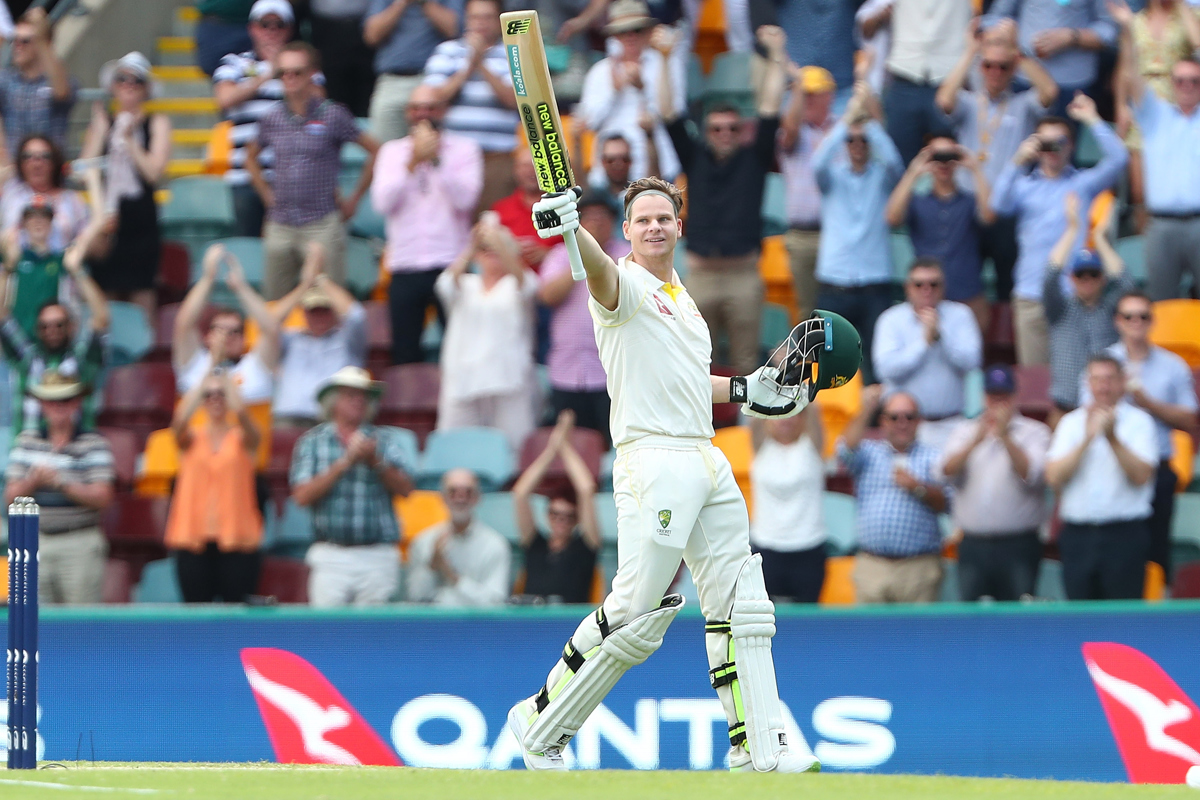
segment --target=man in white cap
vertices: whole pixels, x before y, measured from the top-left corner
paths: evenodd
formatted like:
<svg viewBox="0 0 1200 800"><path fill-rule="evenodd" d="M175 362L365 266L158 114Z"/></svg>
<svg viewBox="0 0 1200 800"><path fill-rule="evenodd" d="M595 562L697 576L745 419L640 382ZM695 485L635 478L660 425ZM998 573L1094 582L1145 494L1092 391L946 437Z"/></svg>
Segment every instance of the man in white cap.
<svg viewBox="0 0 1200 800"><path fill-rule="evenodd" d="M70 76L67 66L55 53L50 23L44 8L37 7L26 11L16 23L12 41L12 65L0 70L0 117L3 121L10 156L15 157L18 145L26 136L37 133L45 135L60 148L65 148L68 119L78 91L78 81Z"/></svg>
<svg viewBox="0 0 1200 800"><path fill-rule="evenodd" d="M317 397L327 421L304 434L298 441L292 459L289 478L294 502L311 510L315 542L305 558L311 570L308 591L311 604L316 607L380 605L392 599L399 586L399 528L392 502L395 495L405 496L412 490L411 467L396 430L371 424L383 387L362 368L350 366L340 369L320 387Z"/></svg>
<svg viewBox="0 0 1200 800"><path fill-rule="evenodd" d="M318 242L309 245L300 285L283 299L273 310L281 326L297 305L303 308L306 325L302 331L282 331L277 389L273 405L273 425L309 428L319 423L321 409L317 399L317 388L344 366L364 366L366 353L366 313L364 307L348 292L333 281L323 272L324 250Z"/></svg>
<svg viewBox="0 0 1200 800"><path fill-rule="evenodd" d="M100 515L113 498L114 464L111 449L103 436L79 429L83 398L88 389L78 378L49 370L28 391L40 404L44 426L19 434L11 451L5 474L5 504L11 504L17 496L33 496L40 506L39 598L42 603L96 604L100 602L108 545L100 527Z"/></svg>

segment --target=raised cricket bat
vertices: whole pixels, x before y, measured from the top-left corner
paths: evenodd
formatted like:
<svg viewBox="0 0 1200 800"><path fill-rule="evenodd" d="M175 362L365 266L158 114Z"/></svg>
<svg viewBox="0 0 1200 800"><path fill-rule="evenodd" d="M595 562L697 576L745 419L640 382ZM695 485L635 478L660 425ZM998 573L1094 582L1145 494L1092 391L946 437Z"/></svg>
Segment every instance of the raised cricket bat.
<svg viewBox="0 0 1200 800"><path fill-rule="evenodd" d="M567 136L561 121L546 59L537 11L521 10L501 14L502 33L519 114L528 141L540 188L547 194L569 191L576 184L566 144ZM563 233L574 279L578 281L586 278L574 230Z"/></svg>

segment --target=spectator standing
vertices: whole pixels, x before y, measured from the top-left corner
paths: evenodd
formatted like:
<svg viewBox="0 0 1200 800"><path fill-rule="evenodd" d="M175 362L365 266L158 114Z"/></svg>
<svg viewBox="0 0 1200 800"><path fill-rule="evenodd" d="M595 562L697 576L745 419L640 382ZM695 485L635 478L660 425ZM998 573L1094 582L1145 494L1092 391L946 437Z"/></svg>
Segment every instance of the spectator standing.
<svg viewBox="0 0 1200 800"><path fill-rule="evenodd" d="M321 409L316 397L320 386L345 366L363 367L367 358L366 310L352 295L323 274L324 254L320 244L314 242L309 245L300 285L283 299L273 311L279 328L298 304L303 310L306 325L300 331L282 331L281 336L277 391L272 406L272 425L311 428L320 422Z"/></svg>
<svg viewBox="0 0 1200 800"><path fill-rule="evenodd" d="M317 48L325 68L326 87L329 99L344 104L355 117L366 117L376 78L373 65L375 47L368 43L364 47L364 27L371 0L310 0L312 44Z"/></svg>
<svg viewBox="0 0 1200 800"><path fill-rule="evenodd" d="M514 192L499 200L490 209L498 215L499 223L509 230L518 245L523 263L529 269L538 272L547 253L555 245L554 241L544 240L539 237L532 218L532 206L543 197L529 149L525 147L518 147L512 153L512 172L516 186Z"/></svg>
<svg viewBox="0 0 1200 800"><path fill-rule="evenodd" d="M241 399L231 375L213 363L204 379L187 392L175 412L171 427L181 454L179 471L172 497L164 542L173 555L182 596L186 603L212 603L219 599L227 603L242 603L256 593L260 571L263 522L256 498L254 460L260 434ZM191 425L192 418L201 405L206 411L206 424Z"/></svg>
<svg viewBox="0 0 1200 800"><path fill-rule="evenodd" d="M346 221L353 217L358 204L369 189L378 145L370 135L359 131L352 115L342 104L322 99L312 80L319 69L319 54L308 43L296 42L283 46L277 59L285 97L264 114L260 121L257 139L248 145L246 166L256 190L268 211L263 233L265 265L264 294L268 300L278 300L297 285L307 243L320 242L326 251L328 273L338 284L345 284ZM341 147L351 141L366 149L368 155L356 188L349 197L342 197L337 189ZM263 147L274 151L274 179L268 182L256 157Z"/></svg>
<svg viewBox="0 0 1200 800"><path fill-rule="evenodd" d="M1068 226L1052 253L1045 275L1043 293L1045 312L1050 331L1050 395L1059 413L1075 409L1079 401L1080 378L1090 357L1116 342L1118 337L1113 323L1115 309L1120 297L1132 288L1132 282L1123 273L1124 265L1101 231L1095 235L1096 251L1086 250L1070 251L1077 239L1081 211L1074 194L1068 194L1066 201ZM1062 270L1067 265L1070 269L1070 295L1063 291ZM1057 420L1058 414L1053 414L1052 422Z"/></svg>
<svg viewBox="0 0 1200 800"><path fill-rule="evenodd" d="M484 154L484 179L479 201L479 208L490 208L492 204L512 191L511 155L518 143L515 132L519 123L506 53L501 38L501 0L467 0L463 14L463 38L439 43L425 65L425 83L438 88L441 100L449 105L445 120L445 129L469 137L479 144Z"/></svg>
<svg viewBox="0 0 1200 800"><path fill-rule="evenodd" d="M258 121L285 95L276 60L282 48L292 37L294 22L293 6L286 0L257 0L250 9L246 30L253 45L245 51L231 51L223 56L212 74L214 97L226 120L231 123L229 168L225 174L225 181L230 185L233 196L236 235L257 237L261 235L265 209L246 168L248 145L258 137ZM256 160L265 173L264 178L270 183L275 153L269 148L260 148ZM314 81L323 87L324 76L316 76Z"/></svg>
<svg viewBox="0 0 1200 800"><path fill-rule="evenodd" d="M685 111L682 89L685 85L683 72L671 56L675 43L667 28L656 28L657 23L642 0L615 0L610 5L604 35L616 43L613 53L593 65L587 72L576 113L588 129L595 131L597 142L603 142L612 134L619 134L631 144L633 158L628 178L635 180L650 175L649 139L641 123L645 112L655 119L674 119ZM679 160L663 125L654 126L653 140L662 177L673 178L680 170ZM602 182L604 173L597 152L588 182Z"/></svg>
<svg viewBox="0 0 1200 800"><path fill-rule="evenodd" d="M853 577L859 603L932 602L938 599L942 578L941 537L937 514L947 511L949 490L937 478L938 451L916 440L921 417L916 400L903 392L892 393L883 404L879 417L884 436L883 441L863 440L867 424L880 408L883 387L874 385L863 389L862 410L847 428L838 448L838 459L854 477L858 511L858 551Z"/></svg>
<svg viewBox="0 0 1200 800"><path fill-rule="evenodd" d="M1164 99L1152 88L1148 90L1147 83L1137 68L1140 52L1131 32L1133 23L1128 8L1123 6L1117 13L1121 23L1125 93L1132 105L1144 142L1142 153L1147 211L1150 217L1145 240L1149 295L1156 300L1178 297L1181 293L1180 280L1183 274L1191 273L1194 287L1200 286L1200 164L1200 149L1196 146L1200 136L1200 63L1194 56L1178 60L1170 69L1174 102ZM1179 13L1193 15L1192 10L1184 8ZM1200 21L1192 17L1195 27L1200 28Z"/></svg>
<svg viewBox="0 0 1200 800"><path fill-rule="evenodd" d="M969 306L945 299L945 279L943 271L936 259L918 259L911 268L905 286L906 302L890 308L880 316L874 330L875 341L872 349L875 375L882 380L887 392L900 391L914 399L922 412L919 440L940 450L950 433L962 422L965 403L964 381L967 373L979 367L982 359L982 336Z"/></svg>
<svg viewBox="0 0 1200 800"><path fill-rule="evenodd" d="M18 227L25 209L35 196L42 196L53 206L54 215L49 243L51 249L63 250L82 233L88 221L89 209L78 192L64 187L64 159L61 150L47 137L35 134L23 139L18 147L16 174L5 183L0 193L0 216L5 232Z"/></svg>
<svg viewBox="0 0 1200 800"><path fill-rule="evenodd" d="M1046 114L1058 95L1058 87L1037 59L1023 55L1016 45L1016 29L1011 20L1005 19L983 34L975 21L968 29L965 49L957 65L938 89L935 101L948 118L958 142L975 155L987 185L993 186L1003 168L1015 154L1021 142L1033 133L1039 119ZM996 272L996 296L1004 300L1012 294L1014 265L1017 259L1016 222L1012 216L994 217L979 230L981 259L991 258ZM955 174L961 189L971 192L977 186L973 172L963 170ZM963 88L976 66L981 79L976 89ZM1033 85L1019 92L1014 86L1018 71Z"/></svg>
<svg viewBox="0 0 1200 800"><path fill-rule="evenodd" d="M1055 0L994 0L989 10L989 22L1004 17L1015 18L1019 32L1019 44L1022 51L1036 56L1059 87L1061 92L1050 112L1060 116L1076 91L1094 92L1100 68L1099 51L1116 46L1117 29L1106 7L1106 0L1077 0L1065 3Z"/></svg>
<svg viewBox="0 0 1200 800"><path fill-rule="evenodd" d="M1047 458L1046 482L1059 493L1059 515L1063 522L1058 541L1068 599L1140 599L1143 595L1144 573L1150 545L1148 522L1152 509L1154 466L1158 460L1158 447L1153 417L1125 401L1125 378L1120 363L1105 353L1090 358L1086 374L1092 402L1065 415L1056 427Z"/></svg>
<svg viewBox="0 0 1200 800"><path fill-rule="evenodd" d="M202 380L215 356L217 364L232 374L244 402L253 405L271 402L280 343L279 323L261 298L247 283L239 261L220 244L213 244L205 253L201 275L183 301L176 316L172 346L172 360L179 392L186 393ZM224 283L236 296L241 306L259 327L258 337L251 352L245 352L245 318L241 312L230 308L218 308L209 315L202 339L200 331L201 319L223 263L228 267Z"/></svg>
<svg viewBox="0 0 1200 800"><path fill-rule="evenodd" d="M114 462L108 442L98 434L81 430L78 421L87 387L76 377L50 370L43 373L38 382L29 385L28 391L39 403L43 426L19 433L9 454L5 477L5 504L11 504L17 496L32 496L40 506L39 599L42 604L98 604L101 600L108 545L100 526L100 515L113 498Z"/></svg>
<svg viewBox="0 0 1200 800"><path fill-rule="evenodd" d="M1174 454L1173 431L1178 430L1191 434L1195 431L1198 405L1193 374L1185 361L1176 354L1150 343L1149 334L1153 324L1153 306L1148 297L1138 292L1128 292L1118 300L1114 319L1120 340L1105 351L1123 364L1126 377L1127 401L1154 417L1157 433L1158 457L1150 522L1150 560L1162 565L1168 584L1172 578L1170 534L1174 509L1175 492L1178 479L1170 461Z"/></svg>
<svg viewBox="0 0 1200 800"><path fill-rule="evenodd" d="M992 190L992 207L998 214L1016 216L1019 254L1014 273L1013 312L1018 363L1025 365L1049 363L1047 322L1042 302L1042 286L1050 252L1067 226L1064 210L1064 197L1071 192L1078 197L1081 210L1089 208L1096 195L1116 182L1128 161L1128 153L1109 125L1101 120L1092 99L1079 93L1067 108L1067 114L1090 130L1102 152L1101 160L1092 168L1079 170L1071 166L1074 138L1068 121L1055 117L1042 118L1034 134L1019 145L1015 155L1002 169ZM1082 248L1087 231L1081 230L1072 251Z"/></svg>
<svg viewBox="0 0 1200 800"><path fill-rule="evenodd" d="M86 387L98 385L104 362L110 318L109 306L103 294L83 268L83 254L87 241L79 241L62 256L62 266L83 298L90 315L86 327L80 330L71 309L56 297L36 305L35 323L29 332L21 325L20 317L29 305L34 305L32 298L12 308L6 303L0 303L0 347L16 373L15 397L21 398L12 411L12 427L14 431L36 431L42 426L41 405L31 391L50 371L63 378L77 381ZM95 400L88 392L80 395L78 422L82 430L93 430L95 422ZM11 287L13 261L10 256L0 277L0 297L6 296ZM16 289L15 299L22 302L24 293L32 293L40 280L34 279ZM36 263L28 274L22 271L23 260L15 264L19 282L35 274ZM12 253L15 236L10 236L8 242Z"/></svg>
<svg viewBox="0 0 1200 800"><path fill-rule="evenodd" d="M502 535L474 517L474 510L480 499L478 479L467 469L452 469L442 477L442 496L450 512L450 519L427 530L410 544L408 573L406 584L408 601L447 606L497 606L503 604L510 594L510 546Z"/></svg>
<svg viewBox="0 0 1200 800"><path fill-rule="evenodd" d="M750 530L752 550L762 555L764 580L768 594L777 601L814 603L818 601L825 577L827 536L823 512L824 466L822 459L823 435L818 407L811 405L798 415L782 420L750 419L754 456L751 466L751 479L754 507Z"/></svg>
<svg viewBox="0 0 1200 800"><path fill-rule="evenodd" d="M864 77L875 95L881 95L885 87L887 72L886 65L890 55L891 45L891 15L895 0L866 0L855 13L855 31L862 55L856 54L856 58L868 60L869 64Z"/></svg>
<svg viewBox="0 0 1200 800"><path fill-rule="evenodd" d="M892 304L892 260L885 208L890 194L905 169L899 154L879 121L864 118L870 97L866 83L858 82L841 120L830 130L813 155L813 166L821 196L821 235L816 274L818 285L817 306L845 317L859 332L864 346L862 371L864 383L874 383L870 346L877 317Z"/></svg>
<svg viewBox="0 0 1200 800"><path fill-rule="evenodd" d="M763 285L758 266L762 238L761 209L766 173L774 167L776 140L785 79L787 37L778 26L762 26L756 35L768 54L769 62L758 103L758 127L752 144L744 145L739 139L741 115L733 106L715 106L704 116L704 141L693 137L686 121L672 113L667 116L667 129L688 179L689 221L687 248L688 273L687 288L708 325L715 350L722 331L729 338L729 364L742 375L754 370L759 364L759 332L763 299Z"/></svg>
<svg viewBox="0 0 1200 800"><path fill-rule="evenodd" d="M513 499L521 548L524 555L525 577L523 595L548 599L557 598L562 603L589 603L595 572L597 555L602 545L595 505L595 482L588 468L570 441L575 419L573 411L563 410L559 415L546 447L524 471L513 487ZM540 486L548 469L557 458L561 458L570 482L570 487L558 487L550 492L547 515L549 531L542 532L536 525L530 497Z"/></svg>
<svg viewBox="0 0 1200 800"><path fill-rule="evenodd" d="M781 122L778 143L778 161L784 178L789 228L785 237L798 305L800 319L807 319L814 309L818 291L816 273L821 231L821 192L817 183L813 162L814 152L837 121L831 110L837 85L829 72L822 67L802 67L795 75L791 102Z"/></svg>
<svg viewBox="0 0 1200 800"><path fill-rule="evenodd" d="M533 300L538 287L536 276L524 267L511 234L500 225L483 221L474 227L469 245L437 279L435 289L448 317L441 355L442 373L437 425L439 429L487 425L503 431L517 452L535 424L535 399L533 368ZM474 263L479 273L466 271Z"/></svg>
<svg viewBox="0 0 1200 800"><path fill-rule="evenodd" d="M370 0L362 31L362 38L368 47L375 48L374 59L375 82L369 109L372 133L379 142L386 142L406 136L409 132L410 117L406 110L412 94L422 82L425 64L439 44L458 35L463 3L459 0Z"/></svg>
<svg viewBox="0 0 1200 800"><path fill-rule="evenodd" d="M393 505L394 495L406 496L412 489L410 465L396 430L371 424L384 386L359 367L344 367L325 382L317 394L327 421L305 433L296 444L289 475L292 497L299 506L312 508L314 543L308 551L310 605L318 607L382 605L392 599L399 586L399 528Z"/></svg>
<svg viewBox="0 0 1200 800"><path fill-rule="evenodd" d="M939 85L950 73L962 52L963 32L968 29L973 5L962 0L895 0L890 17L892 41L886 66L890 82L883 95L884 110L888 121L888 132L905 165L921 151L926 135L946 129L947 121L935 103L935 96Z"/></svg>
<svg viewBox="0 0 1200 800"><path fill-rule="evenodd" d="M546 363L551 392L550 407L557 416L569 409L578 425L598 431L603 435L607 446L611 443L609 423L611 402L607 387L607 377L600 360L588 303L589 293L585 282L573 280L566 245L560 242L548 254L542 265L538 300L553 310L550 325L550 346ZM614 261L630 253L630 243L623 238L610 237L615 216L604 195L592 191L583 195L577 204L581 226L599 242L606 242L602 248Z"/></svg>
<svg viewBox="0 0 1200 800"><path fill-rule="evenodd" d="M630 143L621 133L611 133L600 142L599 158L604 177L597 179L593 174L588 176L588 185L592 190L602 192L608 197L610 205L617 214L617 223L620 223L620 213L623 209L625 192L631 181L632 151ZM650 138L647 145L653 150L653 142Z"/></svg>
<svg viewBox="0 0 1200 800"><path fill-rule="evenodd" d="M11 157L17 157L20 152L19 146L26 138L35 134L44 137L60 150L66 146L68 119L78 91L78 82L70 76L67 66L54 52L51 26L45 8L37 7L25 12L16 23L12 39L11 64L0 71L0 117L3 121L8 150Z"/></svg>
<svg viewBox="0 0 1200 800"><path fill-rule="evenodd" d="M200 17L196 24L194 35L197 53L197 64L206 75L212 76L226 55L242 53L254 47L252 35L247 29L250 12L255 0L200 0L195 4Z"/></svg>
<svg viewBox="0 0 1200 800"><path fill-rule="evenodd" d="M384 260L390 275L388 297L392 329L392 362L399 364L422 361L420 342L427 308L434 303L442 313L433 288L439 274L466 248L483 179L483 156L479 145L469 138L440 128L447 106L432 86L417 86L413 91L406 111L411 133L406 137L385 143L379 150L371 192L374 207L386 220L387 247Z"/></svg>
<svg viewBox="0 0 1200 800"><path fill-rule="evenodd" d="M1005 602L1035 596L1042 549L1039 532L1046 516L1043 471L1051 434L1046 424L1022 416L1015 406L1016 383L1010 366L992 365L984 373L985 410L979 419L962 423L947 440L941 471L954 488L953 523L963 534L958 544L958 575L960 600L975 601L985 596Z"/></svg>
<svg viewBox="0 0 1200 800"><path fill-rule="evenodd" d="M150 62L141 53L131 52L120 59L106 63L100 72L100 83L115 100L117 112L114 117L102 102L95 102L81 157L88 158L108 155L103 209L107 215L115 215L116 230L105 242L106 253L92 262L90 271L98 284L114 301L128 299L146 310L148 319L155 319L156 291L161 245L155 189L164 176L172 146L172 125L165 113L146 114L146 103L158 93L152 80Z"/></svg>
<svg viewBox="0 0 1200 800"><path fill-rule="evenodd" d="M952 301L966 304L975 315L980 331L987 328L990 311L981 276L982 264L980 249L981 228L995 221L995 212L990 208L988 183L976 158L950 135L936 135L911 163L890 197L886 211L888 224L894 227L906 224L917 259L930 258L938 261L945 275L945 295ZM925 174L932 176L932 185L927 195L914 192L918 179ZM957 173L969 173L974 181L971 189L962 189L956 181Z"/></svg>

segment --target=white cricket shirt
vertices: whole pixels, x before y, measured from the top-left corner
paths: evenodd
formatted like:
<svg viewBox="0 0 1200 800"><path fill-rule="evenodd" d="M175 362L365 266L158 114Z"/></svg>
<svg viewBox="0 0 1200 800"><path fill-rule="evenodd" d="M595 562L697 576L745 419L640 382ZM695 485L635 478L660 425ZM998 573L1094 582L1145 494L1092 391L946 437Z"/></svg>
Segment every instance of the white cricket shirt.
<svg viewBox="0 0 1200 800"><path fill-rule="evenodd" d="M672 272L672 284L666 284L626 256L617 261L619 280L617 308L610 312L589 296L589 305L600 358L607 377L607 386L611 399L610 428L614 444L621 445L651 435L710 439L715 434L712 425L712 391L710 378L711 346L709 330L694 301Z"/></svg>

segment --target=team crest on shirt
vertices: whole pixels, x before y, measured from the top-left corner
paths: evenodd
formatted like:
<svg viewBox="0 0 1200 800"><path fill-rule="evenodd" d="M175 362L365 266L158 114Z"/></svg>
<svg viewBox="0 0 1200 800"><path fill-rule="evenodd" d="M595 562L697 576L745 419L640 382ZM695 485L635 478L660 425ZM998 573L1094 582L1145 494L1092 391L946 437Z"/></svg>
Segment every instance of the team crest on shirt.
<svg viewBox="0 0 1200 800"><path fill-rule="evenodd" d="M658 311L665 316L670 318L674 318L674 314L658 295L654 294L653 296L657 306Z"/></svg>
<svg viewBox="0 0 1200 800"><path fill-rule="evenodd" d="M669 528L670 523L672 516L672 511L668 509L658 511L658 519L663 529Z"/></svg>

